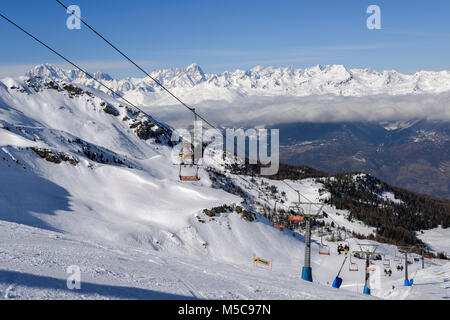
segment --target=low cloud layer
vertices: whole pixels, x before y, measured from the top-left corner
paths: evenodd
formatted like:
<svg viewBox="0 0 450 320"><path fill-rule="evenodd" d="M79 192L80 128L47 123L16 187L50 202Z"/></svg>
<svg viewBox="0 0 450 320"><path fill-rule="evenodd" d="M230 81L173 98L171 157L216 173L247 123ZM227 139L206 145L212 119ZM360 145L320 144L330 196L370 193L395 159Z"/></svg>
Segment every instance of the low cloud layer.
<svg viewBox="0 0 450 320"><path fill-rule="evenodd" d="M196 105L198 112L211 122L220 126L235 127L239 126L246 127L259 127L285 123L306 122L353 122L366 121L375 122L420 119L450 121L450 92L437 95L374 96L358 97L316 96L302 97L251 97L241 98L233 102L217 101L206 101ZM157 118L174 126L182 126L193 121L191 114L181 106L173 105L171 106L145 107L147 111Z"/></svg>

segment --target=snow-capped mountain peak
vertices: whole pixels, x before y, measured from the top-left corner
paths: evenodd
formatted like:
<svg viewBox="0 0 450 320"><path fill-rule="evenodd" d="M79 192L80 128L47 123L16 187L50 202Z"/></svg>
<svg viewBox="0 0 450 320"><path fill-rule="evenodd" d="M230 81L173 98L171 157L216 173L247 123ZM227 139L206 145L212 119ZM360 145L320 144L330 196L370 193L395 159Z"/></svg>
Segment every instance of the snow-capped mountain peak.
<svg viewBox="0 0 450 320"><path fill-rule="evenodd" d="M99 80L103 80L110 81L114 79L108 74L101 71L99 71L93 74L94 78L98 79Z"/></svg>
<svg viewBox="0 0 450 320"><path fill-rule="evenodd" d="M47 64L41 64L36 66L30 70L26 73L26 76L30 77L51 78L63 78L67 77L67 74L63 69L55 67L50 64L46 63Z"/></svg>
<svg viewBox="0 0 450 320"><path fill-rule="evenodd" d="M394 70L388 71L377 71L370 68L362 69L349 69L342 65L317 65L309 68L297 69L292 67L278 68L274 67L257 66L247 70L226 71L219 74L206 74L198 64L194 63L184 68L158 70L152 71L151 76L170 90L174 90L185 99L187 103L197 103L208 100L223 100L232 101L239 97L266 96L286 96L301 97L317 95L327 95L357 97L379 95L387 95L394 96L414 94L437 94L450 91L450 71L435 72L429 71L420 71L413 74L403 74ZM157 95L163 90L149 78L127 78L120 80L114 79L107 74L99 71L94 74L95 78L106 82L117 92L128 95L137 101L147 101L148 97L156 104L165 104L170 103L165 95ZM81 72L76 70L64 70L48 64L43 64L35 67L26 74L30 77L53 78L105 91L98 83L87 77Z"/></svg>

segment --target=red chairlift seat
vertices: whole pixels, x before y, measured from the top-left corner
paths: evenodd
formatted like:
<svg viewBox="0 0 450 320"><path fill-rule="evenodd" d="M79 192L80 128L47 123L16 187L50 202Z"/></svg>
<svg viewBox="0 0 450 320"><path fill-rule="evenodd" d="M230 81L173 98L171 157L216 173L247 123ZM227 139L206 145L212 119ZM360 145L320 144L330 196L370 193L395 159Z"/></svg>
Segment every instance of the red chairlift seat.
<svg viewBox="0 0 450 320"><path fill-rule="evenodd" d="M355 263L351 263L349 267L349 271L354 272L358 272L359 270L358 265Z"/></svg>
<svg viewBox="0 0 450 320"><path fill-rule="evenodd" d="M183 181L200 181L200 179L198 177L194 176L180 176L180 180Z"/></svg>
<svg viewBox="0 0 450 320"><path fill-rule="evenodd" d="M181 181L200 181L199 174L198 176L199 170L199 166L197 165L190 165L180 164L179 177ZM188 166L192 167L194 166L196 167L196 171L195 175L189 175L183 174L182 168Z"/></svg>
<svg viewBox="0 0 450 320"><path fill-rule="evenodd" d="M329 257L330 253L330 248L327 246L321 246L319 250L319 254L322 255L328 255Z"/></svg>

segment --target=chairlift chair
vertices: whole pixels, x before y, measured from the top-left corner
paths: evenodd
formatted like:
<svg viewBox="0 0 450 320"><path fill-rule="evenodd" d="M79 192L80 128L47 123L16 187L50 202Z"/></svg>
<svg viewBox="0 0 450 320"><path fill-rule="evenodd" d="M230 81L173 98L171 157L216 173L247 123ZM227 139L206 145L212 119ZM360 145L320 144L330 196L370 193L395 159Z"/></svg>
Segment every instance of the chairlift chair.
<svg viewBox="0 0 450 320"><path fill-rule="evenodd" d="M322 246L322 244L319 249L319 254L322 255L328 255L329 257L330 253L330 249L329 246L325 245Z"/></svg>
<svg viewBox="0 0 450 320"><path fill-rule="evenodd" d="M349 265L349 271L352 272L358 272L359 270L358 265L354 262L352 261L351 256L352 256L350 253L349 258L350 256Z"/></svg>
<svg viewBox="0 0 450 320"><path fill-rule="evenodd" d="M187 164L189 165L184 164L180 164L179 177L181 181L200 181L199 174L199 166L194 164ZM185 172L184 173L182 168L186 169L187 167L191 167L189 168L195 167L195 175L187 175Z"/></svg>
<svg viewBox="0 0 450 320"><path fill-rule="evenodd" d="M388 267L390 267L390 259L384 258L383 261L383 266Z"/></svg>
<svg viewBox="0 0 450 320"><path fill-rule="evenodd" d="M183 147L182 152L179 156L180 158L179 173L179 177L181 181L200 181L199 174L199 165L195 162L194 153L192 149L192 146L189 142L185 142ZM194 168L195 174L191 173L187 174L186 168Z"/></svg>
<svg viewBox="0 0 450 320"><path fill-rule="evenodd" d="M365 254L361 252L354 252L353 255L353 257L360 259L365 259Z"/></svg>
<svg viewBox="0 0 450 320"><path fill-rule="evenodd" d="M319 254L322 255L330 255L330 247L327 245L323 243L323 230L320 234L321 236L321 241L319 250Z"/></svg>
<svg viewBox="0 0 450 320"><path fill-rule="evenodd" d="M343 229L343 231L344 237L341 241L349 245L347 238L347 233L346 229ZM339 230L339 236L341 236L342 238L341 230Z"/></svg>
<svg viewBox="0 0 450 320"><path fill-rule="evenodd" d="M272 227L279 229L281 231L282 231L287 227L283 224L272 224Z"/></svg>
<svg viewBox="0 0 450 320"><path fill-rule="evenodd" d="M349 271L352 272L358 272L359 270L358 265L355 263L351 263L349 266Z"/></svg>
<svg viewBox="0 0 450 320"><path fill-rule="evenodd" d="M199 166L197 162L196 155L196 147L194 147L195 142L194 141L195 133L192 133L191 137L191 141L185 141L181 152L179 156L180 160L179 171L179 177L181 181L200 181L199 174ZM189 174L185 173L187 168L194 168L196 174ZM191 109L194 115L194 128L197 121L197 115L194 108Z"/></svg>

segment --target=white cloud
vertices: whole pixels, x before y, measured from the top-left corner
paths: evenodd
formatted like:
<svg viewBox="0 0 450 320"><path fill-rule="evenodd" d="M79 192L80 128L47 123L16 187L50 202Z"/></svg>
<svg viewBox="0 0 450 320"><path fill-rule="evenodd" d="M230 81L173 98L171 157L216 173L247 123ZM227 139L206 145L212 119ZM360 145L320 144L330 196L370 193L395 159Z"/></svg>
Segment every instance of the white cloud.
<svg viewBox="0 0 450 320"><path fill-rule="evenodd" d="M220 126L232 126L255 127L298 122L343 122L372 121L376 122L400 120L421 119L450 121L450 92L436 95L373 96L359 97L321 96L297 97L286 96L268 97L246 97L232 102L220 101L207 101L200 103L195 106L198 112L211 122ZM180 110L181 106L170 106L146 107L146 110L156 117L174 126L182 126L192 122L191 115Z"/></svg>

